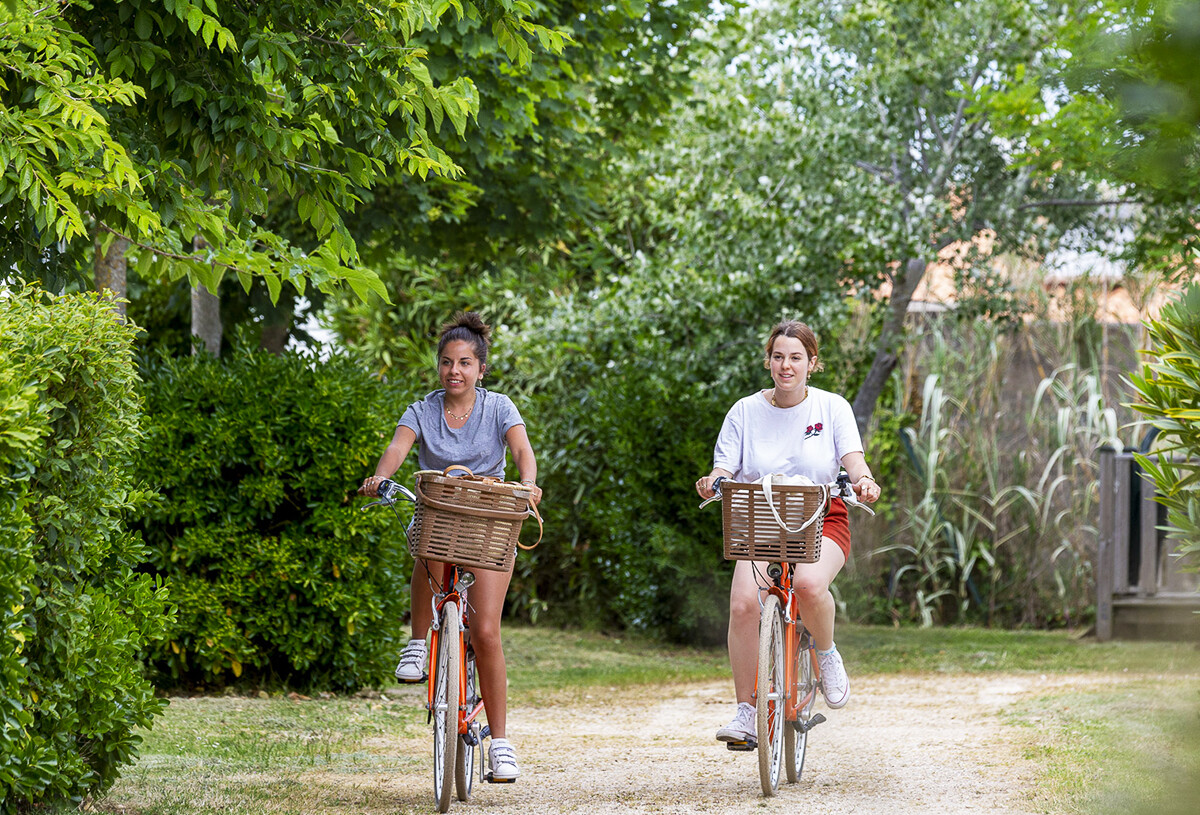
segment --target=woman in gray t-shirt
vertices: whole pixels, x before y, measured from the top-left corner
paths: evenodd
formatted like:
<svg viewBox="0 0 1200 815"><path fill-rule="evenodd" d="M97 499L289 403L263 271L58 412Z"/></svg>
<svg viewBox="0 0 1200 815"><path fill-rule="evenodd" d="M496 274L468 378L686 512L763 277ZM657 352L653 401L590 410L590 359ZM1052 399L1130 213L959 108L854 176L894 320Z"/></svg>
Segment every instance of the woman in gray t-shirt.
<svg viewBox="0 0 1200 815"><path fill-rule="evenodd" d="M418 448L418 463L422 469L441 470L452 464L464 465L476 474L504 478L505 448L510 450L522 483L530 488L534 504L540 502L541 490L536 486L537 464L522 418L509 397L478 387L486 369L490 329L476 313L459 313L441 332L438 349L438 371L442 387L406 408L373 476L365 480L359 493L376 496L379 482L394 475L415 444ZM506 737L507 676L499 623L512 572L478 570L471 592L469 622L491 737L489 755L493 776L499 780L513 781L520 774L513 749ZM432 624L432 590L427 576L435 572L420 561L414 567L412 583L412 638L402 653L395 675L403 682L424 682L427 651L425 636Z"/></svg>

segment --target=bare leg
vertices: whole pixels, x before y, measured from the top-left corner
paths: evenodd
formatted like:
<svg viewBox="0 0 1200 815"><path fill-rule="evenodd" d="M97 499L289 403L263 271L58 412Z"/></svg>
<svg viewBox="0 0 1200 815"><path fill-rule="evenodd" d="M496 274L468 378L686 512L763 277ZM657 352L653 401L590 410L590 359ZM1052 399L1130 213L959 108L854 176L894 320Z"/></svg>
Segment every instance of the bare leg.
<svg viewBox="0 0 1200 815"><path fill-rule="evenodd" d="M412 638L417 639L425 639L432 624L432 604L433 591L430 585L430 575L434 575L440 583L442 576L443 564L419 559L415 561L410 587Z"/></svg>
<svg viewBox="0 0 1200 815"><path fill-rule="evenodd" d="M507 685L506 664L501 640L500 623L503 606L512 573L482 570L475 570L476 581L469 591L469 619L471 640L476 657L481 692L484 699L488 724L492 738L506 738Z"/></svg>
<svg viewBox="0 0 1200 815"><path fill-rule="evenodd" d="M760 616L759 589L765 585L767 563L763 562L737 561L731 586L730 599L730 619L728 633L728 647L737 701L753 704L757 670L758 634ZM755 575L753 566L757 566L760 577Z"/></svg>
<svg viewBox="0 0 1200 815"><path fill-rule="evenodd" d="M829 538L824 538L821 549L821 556L818 562L810 564L797 564L793 576L793 586L802 620L809 631L818 650L827 650L833 647L833 639L836 605L829 588L835 578L845 564L845 556L839 546Z"/></svg>

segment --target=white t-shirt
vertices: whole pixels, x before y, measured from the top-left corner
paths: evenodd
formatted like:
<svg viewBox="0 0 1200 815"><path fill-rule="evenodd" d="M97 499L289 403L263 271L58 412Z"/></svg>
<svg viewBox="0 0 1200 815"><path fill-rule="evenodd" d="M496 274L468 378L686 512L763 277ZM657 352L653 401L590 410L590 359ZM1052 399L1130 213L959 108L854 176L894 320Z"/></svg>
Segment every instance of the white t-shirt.
<svg viewBox="0 0 1200 815"><path fill-rule="evenodd" d="M753 483L768 474L803 475L822 485L836 480L843 456L864 450L851 406L843 396L809 386L807 398L798 405L787 408L774 407L761 391L738 400L727 413L714 449L714 466L731 472L735 482Z"/></svg>

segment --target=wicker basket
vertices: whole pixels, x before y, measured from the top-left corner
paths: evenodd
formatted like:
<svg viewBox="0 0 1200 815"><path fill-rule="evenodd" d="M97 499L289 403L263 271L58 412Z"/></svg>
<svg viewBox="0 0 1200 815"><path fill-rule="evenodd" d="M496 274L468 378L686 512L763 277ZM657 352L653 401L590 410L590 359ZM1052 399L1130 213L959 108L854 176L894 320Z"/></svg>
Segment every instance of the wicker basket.
<svg viewBox="0 0 1200 815"><path fill-rule="evenodd" d="M814 521L798 532L790 532L780 526L767 504L761 484L732 482L727 480L721 483L724 548L724 559L798 563L815 563L820 557L824 514L828 511L829 493L826 487L776 484L772 488L776 511L787 526L796 529L818 514Z"/></svg>
<svg viewBox="0 0 1200 815"><path fill-rule="evenodd" d="M520 529L524 520L538 515L530 503L531 491L525 486L472 475L466 467L451 467L444 471L421 471L417 473L417 504L408 534L410 553L415 557L493 571L509 571L513 566ZM463 470L469 475L452 477L447 474L454 470Z"/></svg>

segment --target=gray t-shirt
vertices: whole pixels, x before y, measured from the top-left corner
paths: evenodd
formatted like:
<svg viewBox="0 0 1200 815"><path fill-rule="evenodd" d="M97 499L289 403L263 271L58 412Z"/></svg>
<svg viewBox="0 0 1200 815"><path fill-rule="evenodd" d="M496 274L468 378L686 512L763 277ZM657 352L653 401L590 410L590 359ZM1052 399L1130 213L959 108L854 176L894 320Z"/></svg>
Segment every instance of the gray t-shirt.
<svg viewBox="0 0 1200 815"><path fill-rule="evenodd" d="M418 462L421 469L442 470L453 464L466 466L476 475L504 478L506 434L512 427L525 423L508 396L477 387L475 404L464 426L458 429L450 428L444 417L445 391L441 389L429 393L424 399L409 405L397 425L411 428L419 445Z"/></svg>

